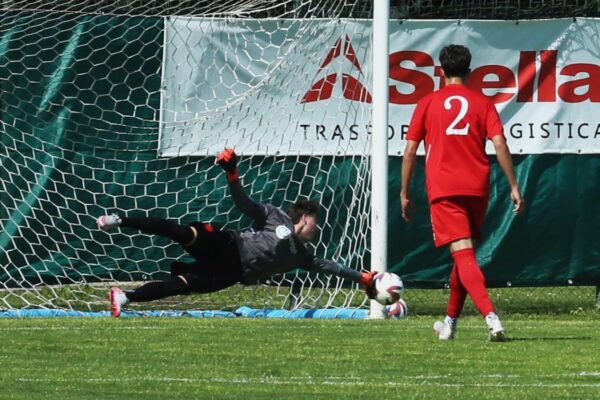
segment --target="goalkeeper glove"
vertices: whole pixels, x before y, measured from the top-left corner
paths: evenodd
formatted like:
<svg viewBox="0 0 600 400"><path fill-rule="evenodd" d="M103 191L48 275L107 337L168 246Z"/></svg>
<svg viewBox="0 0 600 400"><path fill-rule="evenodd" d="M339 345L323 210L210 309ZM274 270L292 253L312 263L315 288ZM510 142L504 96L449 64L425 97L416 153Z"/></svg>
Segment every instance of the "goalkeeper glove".
<svg viewBox="0 0 600 400"><path fill-rule="evenodd" d="M375 286L374 277L379 273L376 271L366 273L361 271L361 276L359 282L363 287L367 295L370 299L374 299L376 296L376 290Z"/></svg>
<svg viewBox="0 0 600 400"><path fill-rule="evenodd" d="M226 148L216 157L216 163L224 169L226 173L227 179L229 182L233 182L239 178L239 173L237 167L237 156L234 150L230 148Z"/></svg>

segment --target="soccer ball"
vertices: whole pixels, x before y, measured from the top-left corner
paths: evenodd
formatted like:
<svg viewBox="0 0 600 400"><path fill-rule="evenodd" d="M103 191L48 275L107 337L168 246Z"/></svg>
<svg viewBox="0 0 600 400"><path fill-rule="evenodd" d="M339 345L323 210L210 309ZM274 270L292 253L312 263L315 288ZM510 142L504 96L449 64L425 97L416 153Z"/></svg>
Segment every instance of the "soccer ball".
<svg viewBox="0 0 600 400"><path fill-rule="evenodd" d="M400 299L390 305L385 307L386 314L389 318L393 318L398 319L407 317L408 311L408 307L404 299Z"/></svg>
<svg viewBox="0 0 600 400"><path fill-rule="evenodd" d="M383 305L390 305L399 300L404 289L403 283L399 276L393 273L384 272L375 275L374 280L376 293L375 298L376 301Z"/></svg>

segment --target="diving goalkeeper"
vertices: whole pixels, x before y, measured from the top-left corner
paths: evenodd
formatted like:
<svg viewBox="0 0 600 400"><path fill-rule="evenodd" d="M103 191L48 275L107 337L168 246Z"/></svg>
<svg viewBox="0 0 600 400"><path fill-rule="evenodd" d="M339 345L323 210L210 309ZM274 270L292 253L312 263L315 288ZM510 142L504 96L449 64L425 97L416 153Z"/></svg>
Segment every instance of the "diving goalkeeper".
<svg viewBox="0 0 600 400"><path fill-rule="evenodd" d="M145 217L129 217L115 214L102 216L97 219L98 228L107 232L122 228L134 229L145 233L165 236L180 244L196 260L190 263L176 262L171 263L171 277L165 280L149 282L131 291L123 291L115 286L109 290L112 316L119 317L124 306L131 302L144 302L192 292L207 293L222 290L237 283L248 284L299 268L310 271L332 274L361 284L370 298L374 296L373 273L360 272L333 261L315 257L305 245L315 238L318 228L319 202L302 198L291 206L287 213L274 205L255 202L246 194L240 181L236 155L233 149L226 149L217 156L216 162L225 170L228 183L235 204L242 212L253 220L252 226L244 231L222 230L205 223L195 222L189 225L181 225L168 220Z"/></svg>

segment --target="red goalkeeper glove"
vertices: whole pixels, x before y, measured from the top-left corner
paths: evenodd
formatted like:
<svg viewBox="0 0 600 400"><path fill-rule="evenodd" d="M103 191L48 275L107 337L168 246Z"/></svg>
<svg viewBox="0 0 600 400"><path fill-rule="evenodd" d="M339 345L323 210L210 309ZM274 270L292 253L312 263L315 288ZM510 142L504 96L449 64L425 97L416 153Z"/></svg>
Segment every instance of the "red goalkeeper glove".
<svg viewBox="0 0 600 400"><path fill-rule="evenodd" d="M361 276L359 282L363 287L367 295L370 299L374 299L376 296L376 290L375 285L374 278L378 273L376 270L371 272L361 272Z"/></svg>
<svg viewBox="0 0 600 400"><path fill-rule="evenodd" d="M230 148L225 148L216 158L216 163L224 169L226 173L228 182L233 182L239 178L239 173L237 167L237 156L234 150Z"/></svg>

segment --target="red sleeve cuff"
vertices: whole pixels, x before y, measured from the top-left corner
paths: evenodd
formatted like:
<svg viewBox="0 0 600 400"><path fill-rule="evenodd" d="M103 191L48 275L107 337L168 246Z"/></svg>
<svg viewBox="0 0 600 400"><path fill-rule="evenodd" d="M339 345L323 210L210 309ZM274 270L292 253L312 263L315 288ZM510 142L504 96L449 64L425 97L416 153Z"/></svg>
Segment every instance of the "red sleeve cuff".
<svg viewBox="0 0 600 400"><path fill-rule="evenodd" d="M370 283L371 279L371 275L367 273L361 273L361 276L358 282L363 286L367 286Z"/></svg>
<svg viewBox="0 0 600 400"><path fill-rule="evenodd" d="M233 182L238 179L239 179L239 171L236 169L232 171L226 173L226 175L228 182Z"/></svg>

